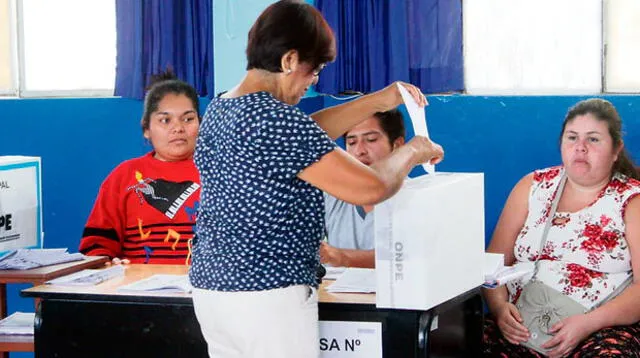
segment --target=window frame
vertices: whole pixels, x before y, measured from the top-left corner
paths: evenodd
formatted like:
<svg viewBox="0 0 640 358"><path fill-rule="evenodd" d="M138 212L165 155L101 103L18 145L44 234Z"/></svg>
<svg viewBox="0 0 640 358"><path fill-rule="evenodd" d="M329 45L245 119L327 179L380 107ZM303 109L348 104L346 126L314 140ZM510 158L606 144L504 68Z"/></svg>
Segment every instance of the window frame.
<svg viewBox="0 0 640 358"><path fill-rule="evenodd" d="M106 89L85 89L63 90L28 90L26 87L26 77L27 79L25 60L25 43L24 8L22 0L9 0L13 7L11 15L11 21L13 22L12 29L15 34L12 42L14 54L11 59L15 61L14 68L18 71L12 71L12 77L15 87L14 96L21 98L52 98L75 97L106 97L104 98L114 97L114 88ZM115 85L115 77L114 79L114 87Z"/></svg>

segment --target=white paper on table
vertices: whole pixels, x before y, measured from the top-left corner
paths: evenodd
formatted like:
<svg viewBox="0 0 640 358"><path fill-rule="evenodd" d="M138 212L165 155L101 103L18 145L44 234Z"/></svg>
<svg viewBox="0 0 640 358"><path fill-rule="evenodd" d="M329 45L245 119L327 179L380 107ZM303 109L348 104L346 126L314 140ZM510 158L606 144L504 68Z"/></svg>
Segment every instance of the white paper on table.
<svg viewBox="0 0 640 358"><path fill-rule="evenodd" d="M114 265L108 268L98 269L87 269L64 276L56 278L46 282L46 284L70 286L91 286L96 285L116 277L123 277L125 274L125 267L122 265Z"/></svg>
<svg viewBox="0 0 640 358"><path fill-rule="evenodd" d="M188 275L156 274L149 277L118 288L119 291L152 292L164 292L187 293L192 292L193 287L190 282Z"/></svg>
<svg viewBox="0 0 640 358"><path fill-rule="evenodd" d="M83 259L84 255L80 253L68 253L66 248L58 248L54 249L22 249L12 250L0 258L0 269L5 270L25 270L45 266L52 265L74 261L78 261Z"/></svg>
<svg viewBox="0 0 640 358"><path fill-rule="evenodd" d="M346 269L343 273L334 283L327 287L327 291L335 293L341 292L346 293L371 293L376 291L376 282L375 269L361 268L355 268L351 267Z"/></svg>
<svg viewBox="0 0 640 358"><path fill-rule="evenodd" d="M325 266L326 272L325 277L324 275L323 279L328 280L336 280L344 273L347 268L345 267L339 267Z"/></svg>
<svg viewBox="0 0 640 358"><path fill-rule="evenodd" d="M412 123L415 135L425 136L423 137L429 138L428 130L426 121L425 110L418 105L413 98L406 89L405 87L398 83L397 85L407 109ZM431 174L435 174L435 165L427 163L423 163L422 166L427 173Z"/></svg>
<svg viewBox="0 0 640 358"><path fill-rule="evenodd" d="M0 321L0 335L34 335L34 325L35 313L16 312L5 318Z"/></svg>

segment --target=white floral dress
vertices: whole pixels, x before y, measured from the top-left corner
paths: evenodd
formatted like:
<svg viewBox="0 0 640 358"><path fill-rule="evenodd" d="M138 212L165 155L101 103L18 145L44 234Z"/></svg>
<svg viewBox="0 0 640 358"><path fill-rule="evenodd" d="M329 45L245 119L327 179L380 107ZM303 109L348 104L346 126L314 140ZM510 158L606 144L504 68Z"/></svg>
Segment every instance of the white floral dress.
<svg viewBox="0 0 640 358"><path fill-rule="evenodd" d="M629 200L640 193L640 181L616 173L594 202L577 212L557 212L554 216L542 253L539 252L542 235L552 202L564 172L564 167L552 167L535 172L529 196L529 209L527 219L516 240L514 251L517 265L531 265L539 257L539 270L536 278L546 284L567 295L588 309L592 308L604 300L631 276L631 257L625 235L624 211ZM524 285L531 279L531 274L507 284L511 302L516 302Z"/></svg>

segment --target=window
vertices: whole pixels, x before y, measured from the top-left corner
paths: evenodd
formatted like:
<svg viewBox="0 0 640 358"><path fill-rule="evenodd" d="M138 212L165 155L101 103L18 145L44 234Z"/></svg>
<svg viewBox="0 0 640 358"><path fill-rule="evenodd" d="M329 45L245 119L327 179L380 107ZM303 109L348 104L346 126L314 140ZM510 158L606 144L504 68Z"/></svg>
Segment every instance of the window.
<svg viewBox="0 0 640 358"><path fill-rule="evenodd" d="M12 20L14 17L12 3L8 0L0 0L0 95L17 95L15 72L15 56L14 41L15 37L13 31Z"/></svg>
<svg viewBox="0 0 640 358"><path fill-rule="evenodd" d="M465 79L467 92L473 94L564 94L599 93L602 89L602 1L566 0L561 1L553 0L486 0L482 1L466 0L463 9Z"/></svg>
<svg viewBox="0 0 640 358"><path fill-rule="evenodd" d="M640 92L640 45L640 4L639 0L607 0L604 20L605 26L606 61L605 66L605 92Z"/></svg>
<svg viewBox="0 0 640 358"><path fill-rule="evenodd" d="M12 51L0 51L0 94L18 95L28 97L73 96L112 96L115 81L116 45L115 0L0 0L0 49L8 48ZM10 20L5 22L4 16Z"/></svg>

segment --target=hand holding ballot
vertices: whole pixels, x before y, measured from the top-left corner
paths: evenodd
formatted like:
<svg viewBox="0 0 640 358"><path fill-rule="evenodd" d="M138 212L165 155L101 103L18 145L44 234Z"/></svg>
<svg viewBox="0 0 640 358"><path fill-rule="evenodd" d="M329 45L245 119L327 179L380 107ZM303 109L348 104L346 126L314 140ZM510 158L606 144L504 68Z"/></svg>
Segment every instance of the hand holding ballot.
<svg viewBox="0 0 640 358"><path fill-rule="evenodd" d="M413 128L416 140L422 137L427 139L427 142L431 143L428 131L424 106L420 102L416 101L416 97L409 92L410 87L408 87L401 83L397 83L398 90L407 109ZM442 161L444 153L441 147L433 142L438 147L433 155L425 160L420 162L427 173L434 174L435 172L435 165ZM429 105L425 97L425 105ZM436 151L439 147L440 152Z"/></svg>
<svg viewBox="0 0 640 358"><path fill-rule="evenodd" d="M391 84L379 91L373 94L378 96L378 105L381 107L377 110L381 112L393 109L407 101L402 94L403 89L407 95L412 98L417 107L422 108L428 105L426 98L419 88L411 84L399 81L398 81Z"/></svg>
<svg viewBox="0 0 640 358"><path fill-rule="evenodd" d="M442 147L438 144L433 142L426 137L420 136L415 136L406 144L414 149L416 153L417 158L417 162L422 163L428 163L432 165L438 164L443 160L444 156L444 151Z"/></svg>

